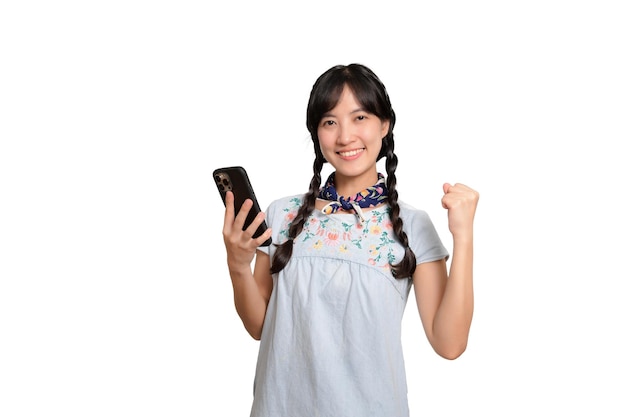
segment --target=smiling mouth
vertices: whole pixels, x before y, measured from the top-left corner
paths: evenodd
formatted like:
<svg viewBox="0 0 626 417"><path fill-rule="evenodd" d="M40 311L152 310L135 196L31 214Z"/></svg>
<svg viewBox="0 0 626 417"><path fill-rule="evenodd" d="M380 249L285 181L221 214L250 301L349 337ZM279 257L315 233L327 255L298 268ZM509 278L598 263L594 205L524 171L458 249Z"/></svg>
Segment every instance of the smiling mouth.
<svg viewBox="0 0 626 417"><path fill-rule="evenodd" d="M336 153L343 157L351 157L356 155L364 151L364 148L360 148L362 149L353 150L342 152L338 152Z"/></svg>

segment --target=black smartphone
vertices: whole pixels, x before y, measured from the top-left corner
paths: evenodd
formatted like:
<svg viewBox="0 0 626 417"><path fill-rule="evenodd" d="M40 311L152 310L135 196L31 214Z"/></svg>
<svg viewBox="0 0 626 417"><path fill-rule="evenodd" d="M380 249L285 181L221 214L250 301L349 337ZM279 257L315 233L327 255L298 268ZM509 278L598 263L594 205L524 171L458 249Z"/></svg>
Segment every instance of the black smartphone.
<svg viewBox="0 0 626 417"><path fill-rule="evenodd" d="M246 199L252 199L253 205L244 223L244 230L249 226L261 210L246 170L240 166L234 166L215 169L213 173L213 177L221 196L222 200L225 204L226 191L232 191L234 195L234 200L235 216L239 213L241 206ZM252 237L256 238L265 232L268 228L267 224L264 220ZM272 241L270 236L261 246L266 246L270 245Z"/></svg>

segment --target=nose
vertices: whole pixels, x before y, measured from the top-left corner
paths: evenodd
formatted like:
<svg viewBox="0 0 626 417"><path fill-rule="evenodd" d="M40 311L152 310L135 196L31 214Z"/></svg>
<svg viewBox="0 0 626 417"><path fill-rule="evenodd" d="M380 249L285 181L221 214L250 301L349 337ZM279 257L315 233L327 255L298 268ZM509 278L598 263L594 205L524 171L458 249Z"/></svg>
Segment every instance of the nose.
<svg viewBox="0 0 626 417"><path fill-rule="evenodd" d="M340 129L339 128L337 142L340 144L347 144L353 141L354 135L354 133L349 124L347 125L344 124Z"/></svg>

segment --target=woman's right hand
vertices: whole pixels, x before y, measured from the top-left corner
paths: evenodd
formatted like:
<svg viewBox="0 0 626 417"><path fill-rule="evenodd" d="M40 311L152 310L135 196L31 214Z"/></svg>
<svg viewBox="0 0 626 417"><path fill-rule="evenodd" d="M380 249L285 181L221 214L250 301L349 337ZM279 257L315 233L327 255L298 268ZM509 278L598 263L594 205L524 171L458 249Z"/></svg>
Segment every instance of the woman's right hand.
<svg viewBox="0 0 626 417"><path fill-rule="evenodd" d="M270 237L272 232L269 228L261 235L255 239L253 235L266 217L263 212L258 214L248 228L244 230L244 223L253 205L252 200L248 199L244 201L237 216L235 216L234 200L234 196L232 192L228 191L225 198L225 213L223 231L223 237L226 249L228 266L230 271L238 271L249 267L254 258L257 248Z"/></svg>

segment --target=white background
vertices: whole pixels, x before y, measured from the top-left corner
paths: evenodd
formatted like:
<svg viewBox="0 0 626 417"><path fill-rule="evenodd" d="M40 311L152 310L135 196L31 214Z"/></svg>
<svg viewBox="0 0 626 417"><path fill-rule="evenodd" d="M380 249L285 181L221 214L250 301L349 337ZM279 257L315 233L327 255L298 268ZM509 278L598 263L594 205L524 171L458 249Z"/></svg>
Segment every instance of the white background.
<svg viewBox="0 0 626 417"><path fill-rule="evenodd" d="M398 184L402 199L429 212L446 245L451 247L445 212L440 205L442 182L464 182L482 193L476 218L475 269L476 310L468 350L456 362L438 358L427 344L411 297L405 314L404 339L411 411L414 416L483 416L624 415L624 301L624 140L626 136L626 17L620 1L405 1L228 2L127 0L102 2L2 2L0 15L0 416L246 416L249 412L258 343L247 335L235 312L221 237L223 206L210 176L215 167L245 165L262 206L281 196L306 191L312 172L313 151L305 125L306 101L315 78L332 65L359 62L370 66L386 84L397 114Z"/></svg>

